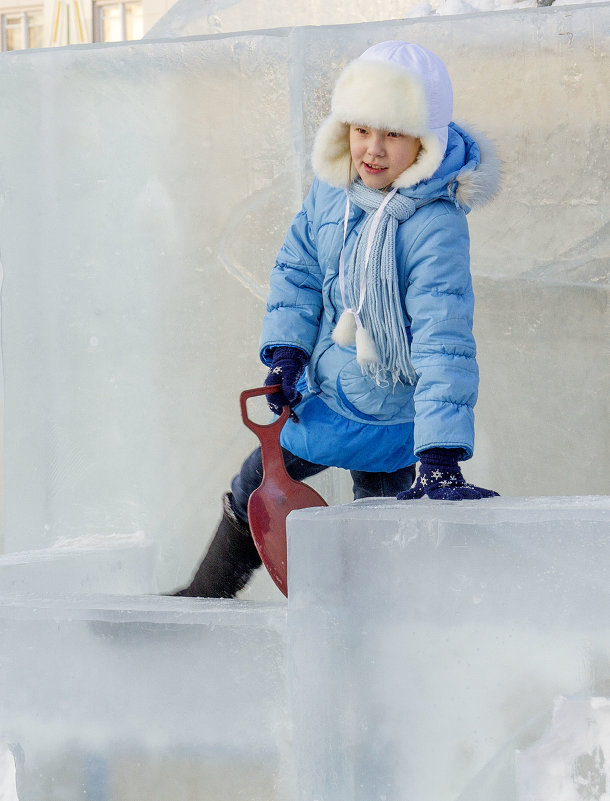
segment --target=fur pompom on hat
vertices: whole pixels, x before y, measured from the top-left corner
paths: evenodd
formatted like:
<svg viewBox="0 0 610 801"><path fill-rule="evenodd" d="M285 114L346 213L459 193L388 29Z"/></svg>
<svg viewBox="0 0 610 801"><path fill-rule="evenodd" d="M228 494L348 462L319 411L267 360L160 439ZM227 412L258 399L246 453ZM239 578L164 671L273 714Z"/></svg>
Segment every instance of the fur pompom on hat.
<svg viewBox="0 0 610 801"><path fill-rule="evenodd" d="M401 41L389 41L374 45L346 67L338 78L331 101L331 113L322 124L314 141L312 163L317 176L331 185L342 188L356 176L350 173L351 163L349 140L349 124L406 134L420 139L422 146L417 160L392 183L394 188L407 188L431 177L442 162L447 145L448 129L453 109L453 95L451 81L444 63L434 54L421 46Z"/></svg>

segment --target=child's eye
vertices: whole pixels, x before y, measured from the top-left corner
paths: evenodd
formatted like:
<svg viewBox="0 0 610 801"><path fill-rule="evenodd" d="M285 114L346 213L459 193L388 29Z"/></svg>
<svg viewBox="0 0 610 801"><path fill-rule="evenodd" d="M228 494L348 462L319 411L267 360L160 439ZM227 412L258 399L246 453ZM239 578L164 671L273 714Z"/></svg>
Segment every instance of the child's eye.
<svg viewBox="0 0 610 801"><path fill-rule="evenodd" d="M367 133L367 129L366 129L362 127L356 127L356 132L362 135L364 135Z"/></svg>
<svg viewBox="0 0 610 801"><path fill-rule="evenodd" d="M391 131L389 133L388 131L388 136L394 138L398 138L402 135L399 132Z"/></svg>

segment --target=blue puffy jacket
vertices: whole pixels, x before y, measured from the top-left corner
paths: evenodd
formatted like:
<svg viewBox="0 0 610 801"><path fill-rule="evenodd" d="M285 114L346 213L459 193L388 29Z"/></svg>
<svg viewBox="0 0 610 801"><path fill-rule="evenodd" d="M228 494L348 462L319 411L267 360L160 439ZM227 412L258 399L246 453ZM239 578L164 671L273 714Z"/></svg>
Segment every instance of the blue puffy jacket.
<svg viewBox="0 0 610 801"><path fill-rule="evenodd" d="M472 332L474 299L469 266L469 237L466 212L489 199L496 189L496 166L491 157L487 172L478 145L470 135L452 123L445 158L433 177L401 192L415 201L419 209L397 227L396 260L403 301L404 321L411 344L411 361L417 375L416 384L399 383L394 387L381 387L363 373L356 361L355 346L338 346L330 337L343 309L338 278L339 256L342 248L346 193L315 179L302 208L291 225L272 272L260 346L261 360L269 366L273 348L282 345L296 346L310 355L307 371L299 385L304 400L295 408L301 422L288 421L282 432L282 445L292 452L315 463L369 471L392 471L415 462L418 453L432 447L461 448L469 459L474 449L474 407L477 399L478 377L475 343ZM345 246L345 260L347 264L366 213L352 203Z"/></svg>

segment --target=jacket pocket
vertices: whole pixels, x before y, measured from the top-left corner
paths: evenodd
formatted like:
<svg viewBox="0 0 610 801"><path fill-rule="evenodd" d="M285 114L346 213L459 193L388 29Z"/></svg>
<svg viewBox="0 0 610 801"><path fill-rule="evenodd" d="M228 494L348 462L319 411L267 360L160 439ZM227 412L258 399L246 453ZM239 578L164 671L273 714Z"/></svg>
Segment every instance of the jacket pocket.
<svg viewBox="0 0 610 801"><path fill-rule="evenodd" d="M413 396L415 386L398 382L393 388L391 382L386 386L380 386L371 378L363 374L355 357L345 363L337 374L336 385L337 400L352 415L364 421L375 422L401 422L413 419L414 415Z"/></svg>

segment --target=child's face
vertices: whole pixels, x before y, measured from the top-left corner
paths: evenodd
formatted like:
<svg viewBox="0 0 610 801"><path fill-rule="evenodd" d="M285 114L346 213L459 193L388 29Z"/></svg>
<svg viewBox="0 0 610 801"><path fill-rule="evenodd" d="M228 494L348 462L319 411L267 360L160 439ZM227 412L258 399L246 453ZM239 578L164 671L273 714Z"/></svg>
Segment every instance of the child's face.
<svg viewBox="0 0 610 801"><path fill-rule="evenodd" d="M414 163L421 147L420 140L408 135L356 125L350 125L350 150L353 163L361 179L367 187L375 189L386 189L403 172Z"/></svg>

